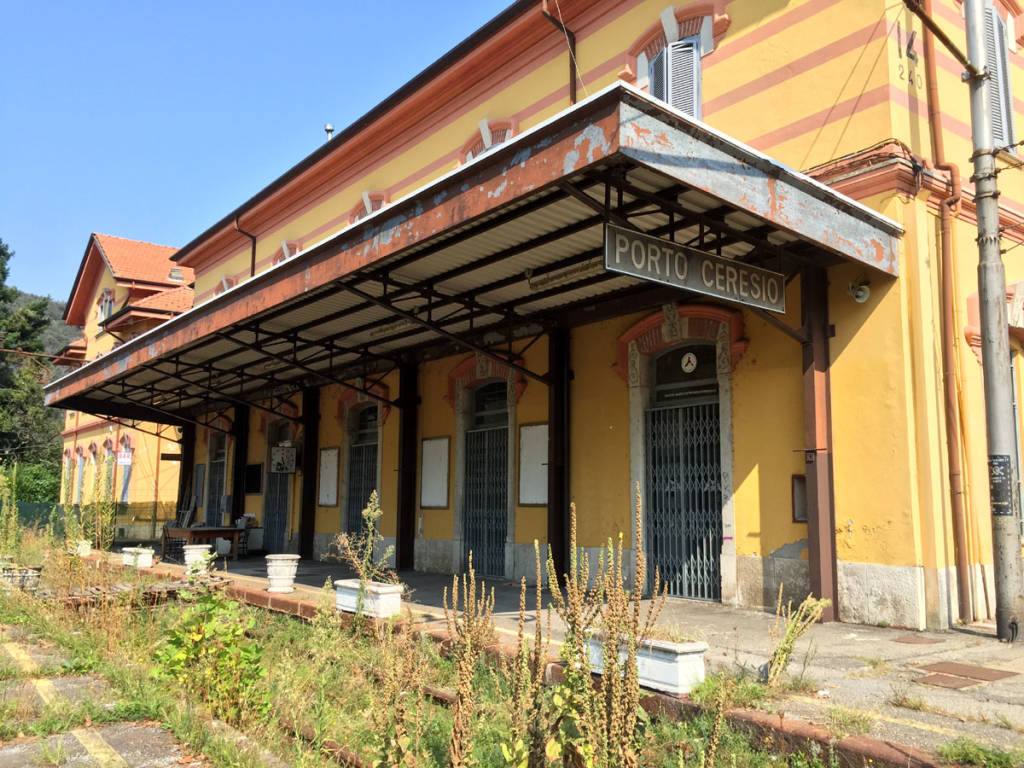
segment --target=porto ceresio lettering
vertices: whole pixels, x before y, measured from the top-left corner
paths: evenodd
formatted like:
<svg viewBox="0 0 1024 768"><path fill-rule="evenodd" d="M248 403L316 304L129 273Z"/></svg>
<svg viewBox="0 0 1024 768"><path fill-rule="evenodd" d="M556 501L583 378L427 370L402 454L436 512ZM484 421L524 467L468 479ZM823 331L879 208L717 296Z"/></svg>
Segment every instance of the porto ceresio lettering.
<svg viewBox="0 0 1024 768"><path fill-rule="evenodd" d="M605 269L711 296L780 313L785 313L785 277L781 274L703 252L693 248L612 225L605 225Z"/></svg>

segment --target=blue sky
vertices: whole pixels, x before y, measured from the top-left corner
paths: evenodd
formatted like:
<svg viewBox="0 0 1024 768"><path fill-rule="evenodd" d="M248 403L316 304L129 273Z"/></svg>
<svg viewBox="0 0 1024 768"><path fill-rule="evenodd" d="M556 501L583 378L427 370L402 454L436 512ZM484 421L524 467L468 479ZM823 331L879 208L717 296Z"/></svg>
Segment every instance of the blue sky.
<svg viewBox="0 0 1024 768"><path fill-rule="evenodd" d="M26 291L66 300L89 235L93 231L178 246L187 242L323 143L325 122L342 129L507 6L511 0L275 2L268 1L88 2L23 2L0 0L4 31L0 59L0 237L15 251L9 283Z"/></svg>

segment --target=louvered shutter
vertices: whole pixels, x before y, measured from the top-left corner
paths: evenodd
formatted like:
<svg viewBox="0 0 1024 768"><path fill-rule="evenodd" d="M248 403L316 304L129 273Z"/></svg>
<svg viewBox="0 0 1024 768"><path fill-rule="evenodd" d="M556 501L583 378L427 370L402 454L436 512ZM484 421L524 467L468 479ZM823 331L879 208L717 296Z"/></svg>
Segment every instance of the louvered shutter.
<svg viewBox="0 0 1024 768"><path fill-rule="evenodd" d="M651 95L663 101L667 101L666 94L666 50L662 49L651 61L649 67L649 91Z"/></svg>
<svg viewBox="0 0 1024 768"><path fill-rule="evenodd" d="M987 100L991 117L993 142L996 147L1007 146L1015 141L1013 128L1012 99L1009 80L1009 68L1005 24L994 7L990 5L985 7L985 38L986 64L990 76L987 82Z"/></svg>
<svg viewBox="0 0 1024 768"><path fill-rule="evenodd" d="M695 38L688 38L670 44L667 48L668 56L667 72L668 88L668 96L665 100L675 108L689 115L699 118L701 97L700 58L699 40Z"/></svg>

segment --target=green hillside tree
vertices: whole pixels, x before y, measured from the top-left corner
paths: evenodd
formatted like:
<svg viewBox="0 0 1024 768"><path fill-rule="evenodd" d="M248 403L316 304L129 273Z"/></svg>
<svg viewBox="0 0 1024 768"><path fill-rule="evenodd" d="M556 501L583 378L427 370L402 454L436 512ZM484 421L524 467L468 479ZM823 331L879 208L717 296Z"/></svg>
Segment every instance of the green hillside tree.
<svg viewBox="0 0 1024 768"><path fill-rule="evenodd" d="M22 355L17 352L42 353L44 348L44 334L50 322L47 298L41 298L27 302L19 301L20 291L7 283L14 251L0 238L0 349L15 351L0 352L0 462L16 461L23 465L35 467L27 473L33 476L49 473L59 478L61 412L44 406L42 386L51 377L52 369L45 358ZM48 498L26 499L19 500L56 501ZM52 488L52 482L43 486Z"/></svg>

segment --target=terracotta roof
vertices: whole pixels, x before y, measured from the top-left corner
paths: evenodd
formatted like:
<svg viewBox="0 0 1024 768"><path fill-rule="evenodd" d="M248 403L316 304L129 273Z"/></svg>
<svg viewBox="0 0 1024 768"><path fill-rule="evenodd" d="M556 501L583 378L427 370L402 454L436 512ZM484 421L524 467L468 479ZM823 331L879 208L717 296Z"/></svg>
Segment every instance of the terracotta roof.
<svg viewBox="0 0 1024 768"><path fill-rule="evenodd" d="M192 288L186 286L182 286L160 292L135 301L130 302L129 308L170 311L180 313L192 308L194 299L194 292Z"/></svg>
<svg viewBox="0 0 1024 768"><path fill-rule="evenodd" d="M178 248L95 233L94 238L116 279L125 280L134 280L171 285L192 283L194 279L194 271L187 267L179 267L171 259ZM180 281L170 279L171 268L180 269L182 277Z"/></svg>

